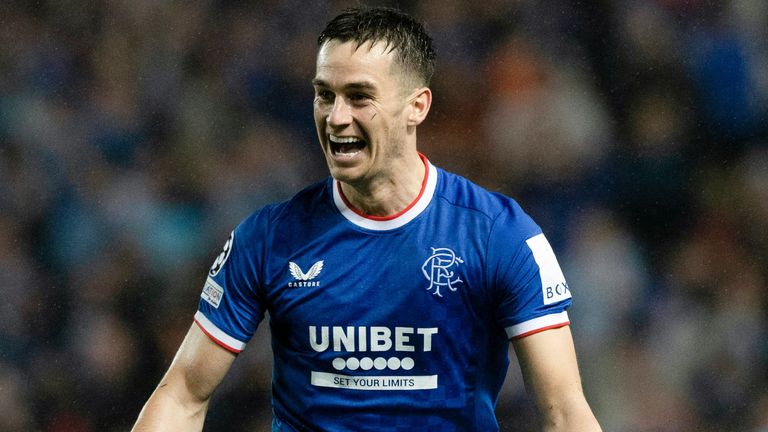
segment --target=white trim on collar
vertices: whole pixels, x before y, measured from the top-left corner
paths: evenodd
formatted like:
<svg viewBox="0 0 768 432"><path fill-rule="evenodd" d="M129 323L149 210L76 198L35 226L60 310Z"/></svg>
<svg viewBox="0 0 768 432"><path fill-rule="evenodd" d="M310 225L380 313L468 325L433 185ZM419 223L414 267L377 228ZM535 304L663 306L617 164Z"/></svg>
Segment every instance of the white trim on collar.
<svg viewBox="0 0 768 432"><path fill-rule="evenodd" d="M351 222L363 228L379 231L391 230L403 226L414 219L425 210L433 198L437 183L437 170L429 161L425 159L426 165L428 170L427 175L427 180L423 191L417 201L408 210L394 218L385 220L380 220L368 218L359 214L348 206L343 199L339 190L339 182L332 179L333 189L333 197L335 205L344 217Z"/></svg>

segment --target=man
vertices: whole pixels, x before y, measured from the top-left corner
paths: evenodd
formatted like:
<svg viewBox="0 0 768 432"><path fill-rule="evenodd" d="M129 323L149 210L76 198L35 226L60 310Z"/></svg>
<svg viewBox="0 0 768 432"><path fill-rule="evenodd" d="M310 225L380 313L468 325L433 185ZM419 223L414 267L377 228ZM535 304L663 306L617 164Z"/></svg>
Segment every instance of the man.
<svg viewBox="0 0 768 432"><path fill-rule="evenodd" d="M499 430L493 409L507 369L509 340L513 340L523 371L548 431L600 431L583 395L567 315L571 295L550 246L540 230L512 199L486 191L462 178L434 167L417 149L416 131L430 109L432 95L428 86L435 60L430 40L419 23L396 10L379 8L347 11L330 22L320 36L314 90L314 114L319 140L331 173L330 179L305 189L289 201L262 208L236 227L209 273L195 319L168 372L143 409L134 431L201 430L210 396L257 327L265 311L269 311L275 364L273 375L273 431L486 431Z"/></svg>

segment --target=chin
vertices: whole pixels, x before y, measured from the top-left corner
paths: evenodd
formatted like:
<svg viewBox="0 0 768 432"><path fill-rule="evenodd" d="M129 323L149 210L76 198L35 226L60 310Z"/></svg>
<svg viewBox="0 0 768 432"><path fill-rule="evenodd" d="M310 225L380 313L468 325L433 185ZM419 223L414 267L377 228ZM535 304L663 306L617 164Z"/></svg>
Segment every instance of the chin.
<svg viewBox="0 0 768 432"><path fill-rule="evenodd" d="M357 163L353 165L341 165L332 160L326 160L330 175L335 179L347 183L354 183L360 180L365 176L366 170L364 164Z"/></svg>
<svg viewBox="0 0 768 432"><path fill-rule="evenodd" d="M330 174L334 179L344 183L352 184L359 180L360 176L353 172L351 169L347 168L331 167L330 170Z"/></svg>
<svg viewBox="0 0 768 432"><path fill-rule="evenodd" d="M368 173L362 166L348 167L330 166L330 174L334 179L347 184L354 185L364 181Z"/></svg>

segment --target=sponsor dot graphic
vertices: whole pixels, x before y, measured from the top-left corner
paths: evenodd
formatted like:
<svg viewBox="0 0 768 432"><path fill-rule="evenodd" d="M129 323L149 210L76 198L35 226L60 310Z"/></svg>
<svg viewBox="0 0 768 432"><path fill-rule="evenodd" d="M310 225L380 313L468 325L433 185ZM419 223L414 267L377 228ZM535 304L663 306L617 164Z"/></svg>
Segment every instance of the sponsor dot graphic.
<svg viewBox="0 0 768 432"><path fill-rule="evenodd" d="M401 360L401 367L405 370L411 370L414 366L415 364L413 359L409 357L406 357Z"/></svg>
<svg viewBox="0 0 768 432"><path fill-rule="evenodd" d="M343 370L346 364L345 360L341 358L335 358L332 363L333 367L337 370Z"/></svg>
<svg viewBox="0 0 768 432"><path fill-rule="evenodd" d="M374 366L374 362L371 358L367 357L365 357L360 360L360 368L364 370L369 370Z"/></svg>
<svg viewBox="0 0 768 432"><path fill-rule="evenodd" d="M332 361L332 365L335 369L340 371L345 369L354 370L360 369L365 370L370 370L374 368L378 370L382 370L386 369L395 370L401 369L410 370L414 368L416 362L410 357L405 357L402 359L395 357L386 358L380 357L373 359L369 357L364 357L360 359L353 357L346 359L337 357Z"/></svg>
<svg viewBox="0 0 768 432"><path fill-rule="evenodd" d="M386 368L387 366L387 361L386 359L381 357L377 357L373 362L373 366L378 370L382 370Z"/></svg>
<svg viewBox="0 0 768 432"><path fill-rule="evenodd" d="M356 370L358 369L360 365L360 361L356 358L354 357L350 357L352 358L347 359L346 364L347 368L351 370Z"/></svg>
<svg viewBox="0 0 768 432"><path fill-rule="evenodd" d="M400 359L395 357L390 357L387 362L387 366L392 370L397 370L401 367L401 363Z"/></svg>

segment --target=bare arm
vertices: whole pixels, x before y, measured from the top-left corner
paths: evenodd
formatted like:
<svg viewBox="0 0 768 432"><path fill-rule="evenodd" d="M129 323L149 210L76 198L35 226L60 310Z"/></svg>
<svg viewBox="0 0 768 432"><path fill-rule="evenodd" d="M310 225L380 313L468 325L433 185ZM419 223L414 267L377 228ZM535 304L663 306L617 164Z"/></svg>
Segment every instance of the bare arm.
<svg viewBox="0 0 768 432"><path fill-rule="evenodd" d="M134 427L132 432L189 431L201 431L211 395L229 369L236 356L217 345L211 340L193 323L178 351L168 371L143 408Z"/></svg>
<svg viewBox="0 0 768 432"><path fill-rule="evenodd" d="M519 339L512 340L528 390L532 395L543 420L544 430L548 432L560 431L577 432L585 432L602 431L583 394L573 341L569 326L548 330Z"/></svg>

